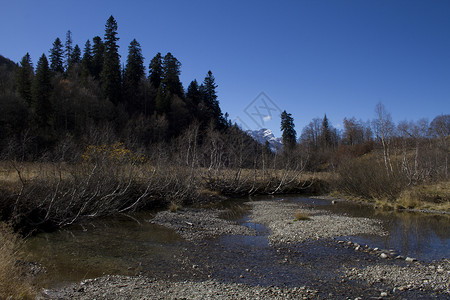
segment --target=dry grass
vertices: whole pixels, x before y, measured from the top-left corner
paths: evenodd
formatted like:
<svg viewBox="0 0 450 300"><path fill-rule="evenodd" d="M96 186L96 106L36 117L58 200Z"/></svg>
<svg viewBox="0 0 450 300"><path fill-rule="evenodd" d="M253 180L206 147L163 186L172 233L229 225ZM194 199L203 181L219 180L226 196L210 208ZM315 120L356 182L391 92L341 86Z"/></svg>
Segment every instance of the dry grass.
<svg viewBox="0 0 450 300"><path fill-rule="evenodd" d="M174 201L170 202L170 203L168 208L170 212L174 212L178 211L181 207L179 204Z"/></svg>
<svg viewBox="0 0 450 300"><path fill-rule="evenodd" d="M297 221L310 220L309 214L305 213L300 210L297 210L295 213L294 217L294 221Z"/></svg>
<svg viewBox="0 0 450 300"><path fill-rule="evenodd" d="M18 262L21 257L20 248L22 243L22 239L18 235L14 233L11 227L4 223L0 223L0 299L34 299L37 294L36 288L32 284L31 280L22 266Z"/></svg>
<svg viewBox="0 0 450 300"><path fill-rule="evenodd" d="M407 190L403 191L395 203L395 208L400 209L405 208L441 210L444 211L450 211L450 182L448 181L431 184L426 184L413 187Z"/></svg>

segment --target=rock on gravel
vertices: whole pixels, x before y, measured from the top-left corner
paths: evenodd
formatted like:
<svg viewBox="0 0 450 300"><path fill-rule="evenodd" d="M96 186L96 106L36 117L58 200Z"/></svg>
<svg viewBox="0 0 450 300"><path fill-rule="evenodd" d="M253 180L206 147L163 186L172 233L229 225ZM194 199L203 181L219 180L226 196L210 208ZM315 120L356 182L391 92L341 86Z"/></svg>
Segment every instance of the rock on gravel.
<svg viewBox="0 0 450 300"><path fill-rule="evenodd" d="M250 216L251 220L256 223L260 223L266 225L271 231L269 238L270 244L287 244L297 242L301 242L312 239L315 240L340 236L348 236L362 234L377 234L382 235L386 234L381 225L381 221L365 218L356 218L340 215L336 215L324 212L320 212L308 209L302 208L300 204L275 201L263 201L259 202L247 202L254 207ZM300 210L309 216L310 220L294 221L296 210Z"/></svg>
<svg viewBox="0 0 450 300"><path fill-rule="evenodd" d="M247 227L239 225L237 223L219 218L219 215L225 211L218 210L208 210L204 209L200 210L196 209L186 208L175 212L163 211L158 213L154 218L150 220L151 223L158 224L173 229L185 239L191 241L198 241L207 238L214 237L226 234L233 235L255 235L256 231Z"/></svg>
<svg viewBox="0 0 450 300"><path fill-rule="evenodd" d="M122 299L126 300L133 299L311 299L316 298L317 291L302 287L289 288L279 287L268 287L252 286L241 284L230 284L222 283L212 280L201 282L186 281L178 282L160 281L141 276L137 277L119 276L105 276L100 278L86 280L80 283L69 286L57 291L49 290L45 291L46 297L52 299Z"/></svg>

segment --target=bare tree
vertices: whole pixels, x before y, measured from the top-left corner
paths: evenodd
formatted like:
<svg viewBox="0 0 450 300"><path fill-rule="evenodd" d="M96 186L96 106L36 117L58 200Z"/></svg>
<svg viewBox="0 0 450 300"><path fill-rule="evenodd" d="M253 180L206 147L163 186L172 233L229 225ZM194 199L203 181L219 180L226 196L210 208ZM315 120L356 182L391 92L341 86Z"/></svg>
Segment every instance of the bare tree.
<svg viewBox="0 0 450 300"><path fill-rule="evenodd" d="M384 106L380 101L376 106L375 110L376 118L373 122L374 129L378 139L380 139L382 144L383 150L383 156L386 169L387 173L392 175L393 171L390 154L390 146L392 139L393 132L394 126L391 116L387 111Z"/></svg>

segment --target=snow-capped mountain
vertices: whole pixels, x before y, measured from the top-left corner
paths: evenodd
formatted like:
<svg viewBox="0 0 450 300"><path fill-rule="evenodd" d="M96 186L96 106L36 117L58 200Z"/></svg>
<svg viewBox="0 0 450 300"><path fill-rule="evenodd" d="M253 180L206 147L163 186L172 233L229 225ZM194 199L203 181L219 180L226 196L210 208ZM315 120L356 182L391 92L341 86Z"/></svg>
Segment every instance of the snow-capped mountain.
<svg viewBox="0 0 450 300"><path fill-rule="evenodd" d="M270 144L270 148L272 152L276 152L281 149L282 145L282 139L280 138L276 138L273 133L270 129L263 128L259 130L247 130L246 133L258 142L264 145L267 140Z"/></svg>

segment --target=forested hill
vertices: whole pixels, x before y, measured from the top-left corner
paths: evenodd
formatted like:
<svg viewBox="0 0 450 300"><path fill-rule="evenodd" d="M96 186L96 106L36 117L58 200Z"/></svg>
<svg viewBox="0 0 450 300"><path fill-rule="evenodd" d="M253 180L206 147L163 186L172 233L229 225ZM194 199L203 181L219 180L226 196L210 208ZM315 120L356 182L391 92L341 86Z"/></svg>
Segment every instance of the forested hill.
<svg viewBox="0 0 450 300"><path fill-rule="evenodd" d="M27 144L22 146L31 157L54 148L64 138L70 137L73 142L85 145L99 142L98 135L109 142L115 140L126 141L145 148L152 143L167 142L175 138L192 124L198 124L201 131L211 130L223 133L233 125L221 111L217 94L217 86L213 73L205 69L205 78L200 81L193 79L185 90L180 80L181 62L169 52L165 54L155 53L148 66L144 66L144 55L139 42L135 39L130 42L126 61L120 62L118 25L112 15L106 22L104 35L88 39L82 47L73 44L71 31L67 32L64 43L58 36L49 47L48 54L43 53L37 62L32 62L29 52L24 55L18 66L4 57L0 57L1 86L0 93L0 124L4 129L0 134L0 149L4 150L10 145Z"/></svg>
<svg viewBox="0 0 450 300"><path fill-rule="evenodd" d="M0 54L0 67L5 68L9 70L13 70L16 66L16 64L11 60L7 58L6 58Z"/></svg>

